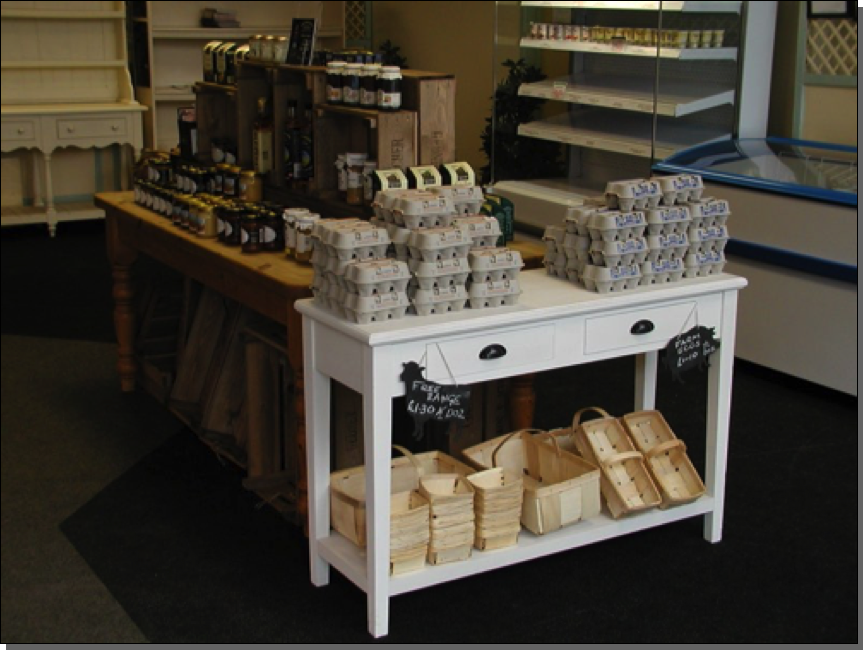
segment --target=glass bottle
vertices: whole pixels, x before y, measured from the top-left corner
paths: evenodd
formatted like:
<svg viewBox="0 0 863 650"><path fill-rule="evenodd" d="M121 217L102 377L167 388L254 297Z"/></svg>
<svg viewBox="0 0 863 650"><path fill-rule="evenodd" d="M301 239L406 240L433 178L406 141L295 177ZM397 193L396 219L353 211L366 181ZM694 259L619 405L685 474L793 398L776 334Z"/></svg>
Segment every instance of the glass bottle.
<svg viewBox="0 0 863 650"><path fill-rule="evenodd" d="M257 116L253 128L253 161L254 171L262 175L270 172L272 168L273 151L273 125L268 105L269 103L266 97L259 97L257 105Z"/></svg>

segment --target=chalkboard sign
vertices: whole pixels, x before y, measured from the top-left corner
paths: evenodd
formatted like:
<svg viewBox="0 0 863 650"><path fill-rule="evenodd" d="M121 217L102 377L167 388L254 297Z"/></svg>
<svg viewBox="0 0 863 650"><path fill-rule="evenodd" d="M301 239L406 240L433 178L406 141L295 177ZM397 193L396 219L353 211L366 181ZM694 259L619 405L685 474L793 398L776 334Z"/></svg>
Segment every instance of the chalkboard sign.
<svg viewBox="0 0 863 650"><path fill-rule="evenodd" d="M423 426L428 420L445 421L464 421L468 420L470 401L470 388L466 386L444 385L424 379L422 373L424 368L415 362L403 363L404 369L400 378L404 381L406 388L406 406L408 414L413 418L415 425L413 435L417 440L423 435Z"/></svg>
<svg viewBox="0 0 863 650"><path fill-rule="evenodd" d="M671 339L666 347L665 364L670 370L674 379L681 380L681 374L694 368L702 368L708 365L707 358L719 348L720 342L715 337L715 328L710 328L703 326L697 326Z"/></svg>

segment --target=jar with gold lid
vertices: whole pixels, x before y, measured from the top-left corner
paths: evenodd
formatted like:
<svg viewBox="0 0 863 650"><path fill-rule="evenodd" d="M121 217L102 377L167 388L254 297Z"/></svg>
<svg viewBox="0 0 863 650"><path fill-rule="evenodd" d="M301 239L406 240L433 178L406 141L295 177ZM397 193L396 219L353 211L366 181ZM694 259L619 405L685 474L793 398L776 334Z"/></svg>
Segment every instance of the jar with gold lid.
<svg viewBox="0 0 863 650"><path fill-rule="evenodd" d="M261 176L256 174L254 170L242 170L239 177L239 182L237 195L240 200L252 202L258 202L262 200L263 196L263 182Z"/></svg>

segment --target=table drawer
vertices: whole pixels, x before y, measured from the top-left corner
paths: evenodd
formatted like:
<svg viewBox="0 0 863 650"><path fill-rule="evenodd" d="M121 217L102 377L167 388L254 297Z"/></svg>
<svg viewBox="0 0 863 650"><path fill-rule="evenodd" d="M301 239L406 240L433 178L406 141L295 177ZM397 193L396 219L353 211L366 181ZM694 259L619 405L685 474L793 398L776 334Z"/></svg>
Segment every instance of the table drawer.
<svg viewBox="0 0 863 650"><path fill-rule="evenodd" d="M468 383L481 380L475 376L491 373L519 374L513 369L553 358L555 346L555 325L538 325L505 331L481 334L426 345L426 378L436 381L451 382L450 371L459 383Z"/></svg>
<svg viewBox="0 0 863 650"><path fill-rule="evenodd" d="M2 140L3 144L12 143L19 145L36 142L37 128L34 120L22 119L16 119L12 120L3 120L2 125Z"/></svg>
<svg viewBox="0 0 863 650"><path fill-rule="evenodd" d="M720 336L719 327L721 320L721 298L717 296L706 296L698 299L673 303L649 308L627 310L586 319L584 350L586 354L595 354L632 347L651 346L662 347L672 338L697 325L716 327L716 336Z"/></svg>
<svg viewBox="0 0 863 650"><path fill-rule="evenodd" d="M101 117L66 119L58 119L57 124L57 139L66 140L102 138L113 138L126 135L128 130L128 120L124 116L107 117Z"/></svg>

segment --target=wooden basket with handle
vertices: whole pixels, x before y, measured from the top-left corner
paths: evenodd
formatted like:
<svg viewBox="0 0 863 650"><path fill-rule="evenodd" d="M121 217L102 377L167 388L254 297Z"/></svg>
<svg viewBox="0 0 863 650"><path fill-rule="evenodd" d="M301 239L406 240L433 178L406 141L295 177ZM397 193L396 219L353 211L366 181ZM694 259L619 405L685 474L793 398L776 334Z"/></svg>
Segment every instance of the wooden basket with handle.
<svg viewBox="0 0 863 650"><path fill-rule="evenodd" d="M685 443L676 436L661 413L655 409L626 414L621 418L623 425L638 449L643 453L647 462L647 466L660 490L662 499L661 508L688 503L700 497L706 492L706 488L687 455Z"/></svg>
<svg viewBox="0 0 863 650"><path fill-rule="evenodd" d="M459 474L430 474L419 477L419 492L428 500L430 507L430 536L428 554L428 559L431 564L441 564L447 562L467 559L471 554L474 537L474 489L464 476Z"/></svg>
<svg viewBox="0 0 863 650"><path fill-rule="evenodd" d="M600 468L601 475L600 488L611 515L615 518L654 507L661 503L662 498L645 465L642 453L638 451L620 421L599 407L586 407L576 412L573 418L571 430L560 430L554 438L571 435L580 454L586 459ZM582 415L591 411L600 414L600 418L585 422L581 421Z"/></svg>
<svg viewBox="0 0 863 650"><path fill-rule="evenodd" d="M477 549L484 550L498 549L517 544L521 526L520 522L523 500L523 481L520 474L505 468L493 468L475 473L466 478L474 488L475 534L474 545Z"/></svg>
<svg viewBox="0 0 863 650"><path fill-rule="evenodd" d="M462 452L473 466L484 469L500 467L513 471L522 477L524 490L522 506L521 523L529 530L538 535L544 534L598 514L600 509L599 470L589 462L571 453L561 450L556 440L546 432L532 429L524 429L507 434L466 449ZM546 437L551 444L542 442Z"/></svg>

